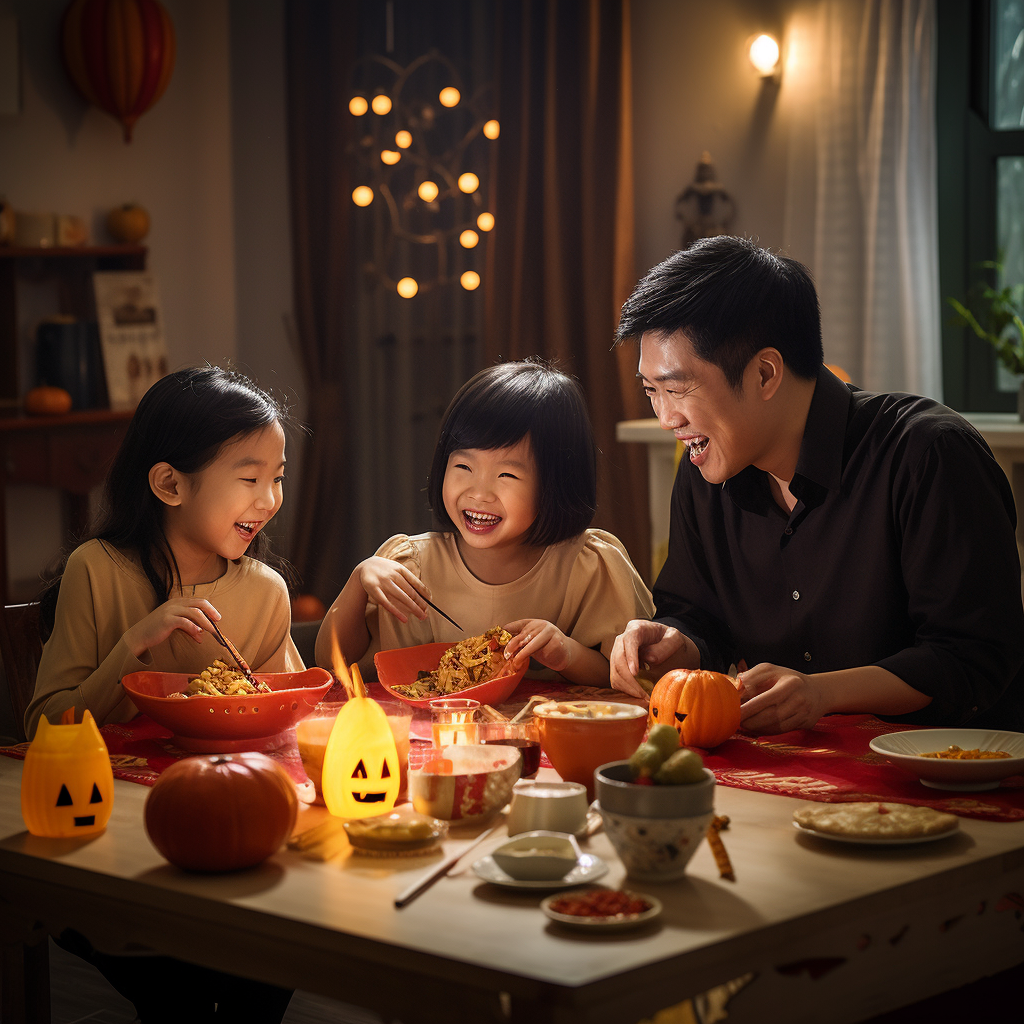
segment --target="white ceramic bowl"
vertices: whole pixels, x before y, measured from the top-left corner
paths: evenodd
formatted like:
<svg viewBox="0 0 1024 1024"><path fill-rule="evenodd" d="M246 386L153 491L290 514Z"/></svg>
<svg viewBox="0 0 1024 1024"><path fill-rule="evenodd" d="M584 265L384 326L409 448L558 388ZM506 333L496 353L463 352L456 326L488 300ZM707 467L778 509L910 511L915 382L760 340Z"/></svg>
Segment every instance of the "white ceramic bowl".
<svg viewBox="0 0 1024 1024"><path fill-rule="evenodd" d="M653 882L666 881L680 877L685 873L688 863L705 837L714 812L679 818L656 818L629 816L603 809L598 805L606 832L629 876L637 880Z"/></svg>
<svg viewBox="0 0 1024 1024"><path fill-rule="evenodd" d="M975 791L996 788L1002 779L1024 773L1024 734L992 730L947 728L896 732L875 737L869 744L871 749L920 780L926 787L953 791ZM924 757L922 753L945 750L953 744L965 750L1003 750L1011 755L1007 758L979 759L953 759Z"/></svg>
<svg viewBox="0 0 1024 1024"><path fill-rule="evenodd" d="M602 807L608 811L643 818L687 818L707 813L713 810L715 777L709 769L703 769L703 780L695 783L672 785L642 785L633 781L629 761L623 760L602 765L595 771L596 796Z"/></svg>
<svg viewBox="0 0 1024 1024"><path fill-rule="evenodd" d="M580 850L573 835L544 831L533 831L522 834L494 850L491 856L496 864L511 877L519 880L530 881L556 880L564 878L579 862Z"/></svg>

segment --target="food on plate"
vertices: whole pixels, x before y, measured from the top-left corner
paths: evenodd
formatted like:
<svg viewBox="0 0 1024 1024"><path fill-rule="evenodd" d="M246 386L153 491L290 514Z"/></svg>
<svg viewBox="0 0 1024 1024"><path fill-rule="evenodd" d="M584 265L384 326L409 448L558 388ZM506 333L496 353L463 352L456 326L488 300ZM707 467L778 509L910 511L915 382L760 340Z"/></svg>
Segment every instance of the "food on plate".
<svg viewBox="0 0 1024 1024"><path fill-rule="evenodd" d="M852 802L837 804L809 804L794 811L794 820L803 827L831 834L869 839L896 838L911 838L948 832L957 827L958 820L956 816L927 807L887 802Z"/></svg>
<svg viewBox="0 0 1024 1024"><path fill-rule="evenodd" d="M552 911L563 915L596 918L620 918L642 914L650 910L653 904L636 894L621 890L608 890L597 889L579 893L574 893L552 900L549 905Z"/></svg>
<svg viewBox="0 0 1024 1024"><path fill-rule="evenodd" d="M619 703L605 703L593 701L559 701L540 704L535 709L535 714L542 717L555 718L614 719L637 718L637 710L635 705Z"/></svg>
<svg viewBox="0 0 1024 1024"><path fill-rule="evenodd" d="M922 752L919 756L942 759L968 760L995 759L1007 758L1011 757L1011 753L1001 750L962 749L954 743L945 750L929 752Z"/></svg>
<svg viewBox="0 0 1024 1024"><path fill-rule="evenodd" d="M448 695L511 673L511 664L504 656L504 648L512 638L511 634L498 625L481 634L462 640L443 653L437 669L431 671L421 670L413 683L393 686L395 692L409 698L419 700Z"/></svg>
<svg viewBox="0 0 1024 1024"><path fill-rule="evenodd" d="M634 781L641 784L678 785L695 784L705 779L703 761L697 753L687 748L679 748L679 736L675 728L662 722L650 730L646 741L639 746L629 759L629 766Z"/></svg>
<svg viewBox="0 0 1024 1024"><path fill-rule="evenodd" d="M251 682L241 671L231 668L218 659L196 677L189 681L187 692L170 694L171 697L215 696L228 695L243 695L273 692L270 686L264 682Z"/></svg>
<svg viewBox="0 0 1024 1024"><path fill-rule="evenodd" d="M421 850L432 846L447 834L448 828L447 823L433 817L404 808L384 815L360 819L349 819L342 823L352 845L358 849L381 851Z"/></svg>

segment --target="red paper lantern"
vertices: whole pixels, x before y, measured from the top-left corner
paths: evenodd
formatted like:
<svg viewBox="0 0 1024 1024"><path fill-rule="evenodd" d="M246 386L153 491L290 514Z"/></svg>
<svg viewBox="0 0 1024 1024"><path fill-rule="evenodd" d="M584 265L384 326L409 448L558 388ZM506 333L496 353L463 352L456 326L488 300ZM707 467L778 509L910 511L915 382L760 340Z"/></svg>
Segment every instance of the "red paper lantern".
<svg viewBox="0 0 1024 1024"><path fill-rule="evenodd" d="M158 0L72 0L65 12L62 27L62 48L65 65L71 78L87 101L110 114L123 124L125 142L130 142L135 121L156 103L166 88L173 70L175 57L175 35L170 17Z"/></svg>

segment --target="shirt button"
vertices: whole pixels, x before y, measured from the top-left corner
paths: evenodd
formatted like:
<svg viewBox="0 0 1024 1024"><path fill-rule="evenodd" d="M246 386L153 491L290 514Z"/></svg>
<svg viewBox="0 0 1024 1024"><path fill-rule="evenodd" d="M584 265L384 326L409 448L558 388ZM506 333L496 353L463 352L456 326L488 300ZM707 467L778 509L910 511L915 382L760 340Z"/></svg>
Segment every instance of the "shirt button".
<svg viewBox="0 0 1024 1024"><path fill-rule="evenodd" d="M799 591L795 590L792 593L792 599L795 601L800 599L800 595Z"/></svg>
<svg viewBox="0 0 1024 1024"><path fill-rule="evenodd" d="M807 662L811 661L812 656L810 652L805 652L804 655L804 660Z"/></svg>
<svg viewBox="0 0 1024 1024"><path fill-rule="evenodd" d="M790 527L786 527L784 531L785 535L790 536L788 535L792 535L793 531L794 530Z"/></svg>

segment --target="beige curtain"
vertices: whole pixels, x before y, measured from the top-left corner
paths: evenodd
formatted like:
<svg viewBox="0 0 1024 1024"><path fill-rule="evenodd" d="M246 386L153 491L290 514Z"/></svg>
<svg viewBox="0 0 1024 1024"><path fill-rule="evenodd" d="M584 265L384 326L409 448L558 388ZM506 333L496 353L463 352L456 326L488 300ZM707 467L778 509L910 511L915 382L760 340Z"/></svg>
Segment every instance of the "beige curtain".
<svg viewBox="0 0 1024 1024"><path fill-rule="evenodd" d="M500 5L498 16L498 95L501 129L494 179L496 244L490 248L485 340L486 362L540 353L579 378L586 392L600 449L597 525L621 538L641 573L649 572L649 543L645 459L642 449L615 441L615 422L651 415L635 381L636 353L632 346L610 350L619 310L636 281L633 254L633 198L629 0L511 0Z"/></svg>

